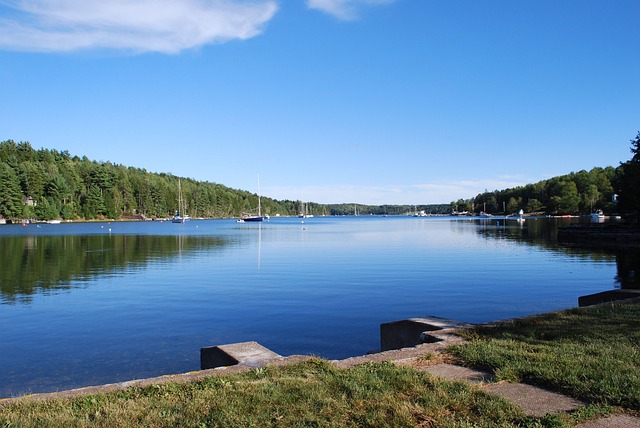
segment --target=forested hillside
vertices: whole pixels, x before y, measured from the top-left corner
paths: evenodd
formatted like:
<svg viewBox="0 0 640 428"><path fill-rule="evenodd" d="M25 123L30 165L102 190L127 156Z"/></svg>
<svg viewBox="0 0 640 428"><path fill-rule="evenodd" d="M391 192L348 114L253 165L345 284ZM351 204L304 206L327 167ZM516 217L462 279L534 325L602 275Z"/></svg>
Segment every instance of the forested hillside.
<svg viewBox="0 0 640 428"><path fill-rule="evenodd" d="M631 159L622 163L616 168L609 166L604 168L596 167L588 171L583 170L552 178L524 186L503 190L486 191L469 200L461 199L451 203L453 211L477 213L482 210L491 213L509 214L517 212L521 209L528 213L536 213L557 215L568 214L586 214L600 208L608 214L616 213L621 214L629 220L637 222L640 211L640 131L631 141L630 151L633 155Z"/></svg>
<svg viewBox="0 0 640 428"><path fill-rule="evenodd" d="M589 213L596 209L602 209L609 213L616 210L614 184L617 180L618 170L612 167L601 168L597 167L587 171L581 171L544 180L534 184L502 190L486 191L471 199L466 200L462 199L452 203L454 210L473 212L477 213L482 210L492 214L503 213L509 214L518 212L521 208L527 213L560 214L572 214Z"/></svg>
<svg viewBox="0 0 640 428"><path fill-rule="evenodd" d="M85 157L71 156L68 152L44 149L34 150L28 142L16 143L10 140L0 143L0 217L15 219L81 219L166 218L172 216L177 210L178 177L168 174L150 173L143 169L90 160ZM193 217L204 217L209 218L238 216L245 212L256 212L258 205L258 195L229 188L224 185L181 178L182 192L187 204L187 212ZM278 201L262 197L262 212L268 214L295 214L297 209L296 201Z"/></svg>

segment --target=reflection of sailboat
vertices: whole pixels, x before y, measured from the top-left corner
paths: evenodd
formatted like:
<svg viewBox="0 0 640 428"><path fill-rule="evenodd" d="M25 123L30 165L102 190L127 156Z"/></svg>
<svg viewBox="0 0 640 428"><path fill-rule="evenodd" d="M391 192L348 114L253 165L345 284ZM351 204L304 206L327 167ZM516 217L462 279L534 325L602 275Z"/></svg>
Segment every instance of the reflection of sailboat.
<svg viewBox="0 0 640 428"><path fill-rule="evenodd" d="M190 220L192 219L186 214L186 204L183 197L181 187L181 183L179 178L178 180L178 210L172 220L173 223L183 223Z"/></svg>
<svg viewBox="0 0 640 428"><path fill-rule="evenodd" d="M258 211L257 215L247 215L243 216L240 220L244 222L262 222L263 218L261 214L261 197L260 193L259 176L258 177Z"/></svg>
<svg viewBox="0 0 640 428"><path fill-rule="evenodd" d="M258 271L260 270L261 260L261 239L262 229L261 231L262 226L260 223L258 226Z"/></svg>

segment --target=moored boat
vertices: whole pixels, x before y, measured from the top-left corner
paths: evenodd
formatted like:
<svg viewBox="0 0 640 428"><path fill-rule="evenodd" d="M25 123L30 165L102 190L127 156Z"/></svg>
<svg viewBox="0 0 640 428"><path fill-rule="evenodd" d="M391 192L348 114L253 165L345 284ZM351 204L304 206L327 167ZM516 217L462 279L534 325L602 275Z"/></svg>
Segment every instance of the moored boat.
<svg viewBox="0 0 640 428"><path fill-rule="evenodd" d="M192 219L186 214L186 205L182 194L181 187L181 183L179 178L178 180L178 210L172 219L172 223L184 223L188 221Z"/></svg>
<svg viewBox="0 0 640 428"><path fill-rule="evenodd" d="M604 221L605 217L605 216L602 210L599 209L597 210L591 214L591 218L592 222L600 222Z"/></svg>
<svg viewBox="0 0 640 428"><path fill-rule="evenodd" d="M261 213L261 197L260 193L259 176L258 177L258 210L257 215L246 215L241 218L236 221L238 222L262 222L264 219Z"/></svg>

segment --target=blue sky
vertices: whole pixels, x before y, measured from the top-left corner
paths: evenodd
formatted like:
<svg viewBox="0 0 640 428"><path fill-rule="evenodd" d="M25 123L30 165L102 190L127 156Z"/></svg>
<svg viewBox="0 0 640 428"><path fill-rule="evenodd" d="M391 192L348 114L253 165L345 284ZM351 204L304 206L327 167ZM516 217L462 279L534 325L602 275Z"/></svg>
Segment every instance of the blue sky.
<svg viewBox="0 0 640 428"><path fill-rule="evenodd" d="M614 166L631 158L629 142L640 129L640 3L636 0L487 0L298 0L101 0L0 0L0 140L29 141L34 148L68 150L71 154L212 182L256 192L259 173L261 194L278 199L301 199L322 203L405 204L446 203L490 190L507 188L597 166Z"/></svg>

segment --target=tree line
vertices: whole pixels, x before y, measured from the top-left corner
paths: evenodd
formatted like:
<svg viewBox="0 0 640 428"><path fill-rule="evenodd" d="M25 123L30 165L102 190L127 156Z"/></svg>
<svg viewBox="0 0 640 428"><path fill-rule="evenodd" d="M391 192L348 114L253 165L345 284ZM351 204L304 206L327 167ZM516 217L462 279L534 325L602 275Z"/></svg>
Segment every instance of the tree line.
<svg viewBox="0 0 640 428"><path fill-rule="evenodd" d="M42 149L34 150L28 142L16 142L9 140L0 143L0 216L6 219L73 220L144 218L168 218L178 211L178 177L170 174L148 172L144 169L90 160L86 157L71 156L68 151ZM182 193L187 205L187 211L192 217L219 218L240 216L244 213L256 212L258 207L258 195L245 191L232 189L220 184L180 178ZM295 201L278 201L268 198L261 198L262 213L294 214L297 210Z"/></svg>
<svg viewBox="0 0 640 428"><path fill-rule="evenodd" d="M517 213L520 209L528 213L551 214L568 214L589 213L596 209L601 209L611 212L615 207L615 199L616 191L613 184L616 178L616 170L612 167L601 168L596 167L588 171L584 170L556 177L533 184L502 190L486 191L470 199L461 199L451 203L455 210L475 213L482 211L492 214L508 214Z"/></svg>
<svg viewBox="0 0 640 428"><path fill-rule="evenodd" d="M189 216L207 218L229 218L257 212L258 195L242 190L232 189L218 183L202 182L165 173L150 173L144 169L90 160L86 157L72 156L69 152L45 149L34 150L28 142L0 141L0 218L10 219L69 220L168 218L178 211L178 179L180 181ZM449 204L407 205L320 204L311 202L305 204L305 214L322 215L403 215L423 211L430 214L450 214L454 212L509 214L522 210L528 213L549 214L557 215L587 213L597 209L610 213L630 214L636 217L640 211L640 132L631 142L632 158L616 167L597 167L510 189L486 191L470 199L460 199ZM283 200L261 197L262 214L271 215L296 215L303 212L301 201Z"/></svg>
<svg viewBox="0 0 640 428"><path fill-rule="evenodd" d="M595 167L589 171L584 170L544 180L537 183L503 190L486 191L471 199L461 199L451 202L452 211L476 213L483 211L492 214L507 214L516 213L521 209L527 213L555 215L589 213L599 209L607 213L619 213L636 217L640 209L640 131L635 138L631 140L632 159L622 163L616 168L609 166L604 168Z"/></svg>

